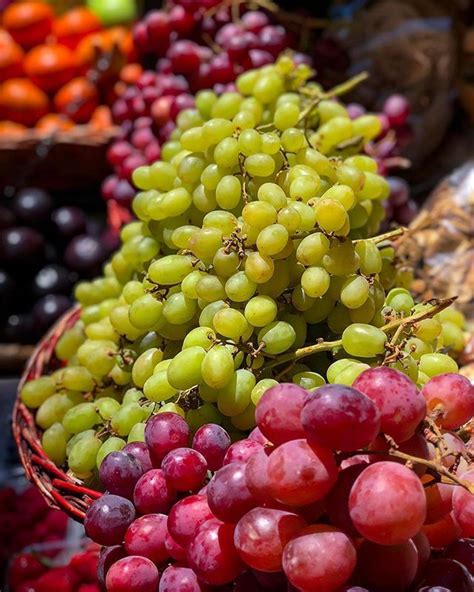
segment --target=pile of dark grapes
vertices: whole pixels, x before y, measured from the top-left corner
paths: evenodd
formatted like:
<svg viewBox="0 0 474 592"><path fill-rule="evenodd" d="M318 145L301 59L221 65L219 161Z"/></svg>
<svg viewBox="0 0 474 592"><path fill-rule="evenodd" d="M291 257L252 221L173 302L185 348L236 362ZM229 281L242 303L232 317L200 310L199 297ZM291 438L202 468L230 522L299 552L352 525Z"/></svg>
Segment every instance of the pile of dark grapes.
<svg viewBox="0 0 474 592"><path fill-rule="evenodd" d="M72 305L71 295L74 284L81 278L92 278L99 273L103 263L110 253L107 242L101 234L103 230L102 225L86 215L85 211L75 206L63 206L56 204L52 195L38 188L23 188L11 200L4 200L0 208L0 342L33 343Z"/></svg>

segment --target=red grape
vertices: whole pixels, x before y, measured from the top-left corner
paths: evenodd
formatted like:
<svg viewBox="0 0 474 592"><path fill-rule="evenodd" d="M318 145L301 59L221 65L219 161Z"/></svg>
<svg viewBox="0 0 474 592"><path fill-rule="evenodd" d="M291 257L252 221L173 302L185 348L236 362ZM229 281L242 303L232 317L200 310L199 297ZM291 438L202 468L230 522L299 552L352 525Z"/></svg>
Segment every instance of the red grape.
<svg viewBox="0 0 474 592"><path fill-rule="evenodd" d="M203 483L207 474L207 462L203 455L196 451L190 448L178 448L168 453L163 460L161 466L167 480L176 491L190 491L199 488Z"/></svg>
<svg viewBox="0 0 474 592"><path fill-rule="evenodd" d="M233 443L227 450L223 460L223 466L234 462L244 462L262 449L262 445L254 440L244 439Z"/></svg>
<svg viewBox="0 0 474 592"><path fill-rule="evenodd" d="M143 514L167 512L175 498L175 492L171 485L167 482L164 472L160 469L154 469L144 474L138 481L134 490L133 501L138 511Z"/></svg>
<svg viewBox="0 0 474 592"><path fill-rule="evenodd" d="M269 440L275 444L280 444L287 441L305 437L305 433L301 421L301 412L307 396L307 392L299 386L289 383L284 383L270 388L262 396L256 409L256 422L260 430Z"/></svg>
<svg viewBox="0 0 474 592"><path fill-rule="evenodd" d="M337 482L328 494L325 505L327 514L332 524L333 524L349 535L355 537L359 534L352 521L349 510L349 496L354 483L359 476L366 467L366 464L355 464L344 469L339 473Z"/></svg>
<svg viewBox="0 0 474 592"><path fill-rule="evenodd" d="M159 573L157 568L150 560L143 557L132 556L121 559L111 566L106 577L106 584L107 592L155 592L158 586L159 578Z"/></svg>
<svg viewBox="0 0 474 592"><path fill-rule="evenodd" d="M129 555L136 555L147 558L157 564L161 563L169 558L169 553L165 544L165 537L168 532L167 527L167 516L163 514L148 514L137 519L130 525L125 535L125 549Z"/></svg>
<svg viewBox="0 0 474 592"><path fill-rule="evenodd" d="M149 451L145 443L137 441L129 443L123 448L123 452L126 452L132 455L141 465L144 473L152 469L152 465L150 457Z"/></svg>
<svg viewBox="0 0 474 592"><path fill-rule="evenodd" d="M474 537L474 493L471 493L462 487L457 485L453 493L453 513L455 519L461 528L464 536L467 537ZM474 490L474 469L473 469L461 475L461 479Z"/></svg>
<svg viewBox="0 0 474 592"><path fill-rule="evenodd" d="M195 434L193 439L192 446L195 450L201 453L207 461L208 467L211 471L215 471L221 467L227 450L231 444L231 439L227 432L220 426L216 424L205 424L198 429Z"/></svg>
<svg viewBox="0 0 474 592"><path fill-rule="evenodd" d="M422 530L427 537L433 549L441 549L452 543L463 535L460 527L455 520L452 512L447 514L446 514L439 520L430 524L423 525Z"/></svg>
<svg viewBox="0 0 474 592"><path fill-rule="evenodd" d="M245 473L245 463L241 462L233 462L224 466L216 472L207 487L207 494L209 506L214 515L222 521L234 523L238 521L244 514L257 505L257 501L252 495L246 484Z"/></svg>
<svg viewBox="0 0 474 592"><path fill-rule="evenodd" d="M270 483L268 471L268 453L263 447L248 459L245 469L245 475L247 487L253 496L260 502L269 502L273 501L270 492Z"/></svg>
<svg viewBox="0 0 474 592"><path fill-rule="evenodd" d="M196 575L193 570L186 567L175 566L171 565L165 569L161 577L158 592L204 592L204 589L201 585Z"/></svg>
<svg viewBox="0 0 474 592"><path fill-rule="evenodd" d="M176 448L187 447L189 439L189 428L185 420L177 414L167 412L152 416L147 423L145 429L145 441L150 451L150 455L154 463L160 464L167 453Z"/></svg>
<svg viewBox="0 0 474 592"><path fill-rule="evenodd" d="M422 393L425 398L428 410L436 414L436 421L443 429L454 429L458 428L474 416L474 385L465 377L459 374L451 373L447 373L433 377L423 386Z"/></svg>
<svg viewBox="0 0 474 592"><path fill-rule="evenodd" d="M383 108L384 113L388 118L391 126L396 127L404 125L407 121L411 111L409 102L405 96L398 94L394 94L386 99Z"/></svg>
<svg viewBox="0 0 474 592"><path fill-rule="evenodd" d="M90 537L96 543L107 546L121 544L126 531L129 526L134 520L136 515L134 506L129 500L119 496L110 494L105 494L91 504L86 513L84 524L86 535Z"/></svg>
<svg viewBox="0 0 474 592"><path fill-rule="evenodd" d="M206 495L193 495L184 498L175 504L170 511L168 517L168 529L171 536L177 543L183 547L187 546L194 536L197 529L205 522L215 517L209 507Z"/></svg>
<svg viewBox="0 0 474 592"><path fill-rule="evenodd" d="M122 451L115 451L108 454L101 463L99 471L99 476L102 483L109 492L132 500L135 486L137 482L143 474L143 470L142 466L134 456Z"/></svg>

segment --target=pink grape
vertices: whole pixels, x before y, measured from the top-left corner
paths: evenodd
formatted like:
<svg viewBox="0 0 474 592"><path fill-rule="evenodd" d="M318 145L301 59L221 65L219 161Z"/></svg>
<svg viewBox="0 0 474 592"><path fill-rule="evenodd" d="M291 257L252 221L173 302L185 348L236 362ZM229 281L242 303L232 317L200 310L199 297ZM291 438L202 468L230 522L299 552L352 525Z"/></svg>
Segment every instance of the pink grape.
<svg viewBox="0 0 474 592"><path fill-rule="evenodd" d="M234 531L234 526L214 519L203 524L190 542L187 551L187 557L189 565L201 580L211 585L217 586L232 582L243 569L241 561L233 543Z"/></svg>
<svg viewBox="0 0 474 592"><path fill-rule="evenodd" d="M425 488L425 492L427 505L427 513L425 521L425 524L431 524L436 522L443 518L445 515L452 511L453 495L456 486L445 483L436 483Z"/></svg>
<svg viewBox="0 0 474 592"><path fill-rule="evenodd" d="M100 586L105 589L105 582L106 576L112 564L116 562L127 555L125 549L120 545L114 545L116 546L102 547L99 557L97 567L97 578Z"/></svg>
<svg viewBox="0 0 474 592"><path fill-rule="evenodd" d="M121 544L126 531L130 524L135 520L136 514L134 506L128 499L116 495L106 494L92 503L86 513L84 524L86 535L99 544L108 546Z"/></svg>
<svg viewBox="0 0 474 592"><path fill-rule="evenodd" d="M236 523L244 514L257 505L257 501L253 496L247 486L245 476L245 463L238 462L234 462L224 466L216 472L207 487L207 496L210 509L217 518L225 522Z"/></svg>
<svg viewBox="0 0 474 592"><path fill-rule="evenodd" d="M423 487L418 477L408 468L397 463L389 462L380 462L366 468L357 479L352 487L349 499L349 506L350 516L357 530L365 537L373 542L384 545L396 545L404 542L416 534L422 526L426 516L426 501Z"/></svg>
<svg viewBox="0 0 474 592"><path fill-rule="evenodd" d="M161 577L158 592L204 592L204 588L202 588L196 575L191 568L170 565L165 570Z"/></svg>
<svg viewBox="0 0 474 592"><path fill-rule="evenodd" d="M365 539L358 549L357 570L358 581L370 590L374 589L386 592L403 592L407 590L414 580L418 569L418 554L417 549L413 541L409 540L397 545L379 545Z"/></svg>
<svg viewBox="0 0 474 592"><path fill-rule="evenodd" d="M164 472L160 469L154 469L144 474L136 484L134 492L134 503L136 507L141 514L156 513L163 513L168 511L175 497L175 492L171 485L167 482Z"/></svg>
<svg viewBox="0 0 474 592"><path fill-rule="evenodd" d="M383 108L384 114L388 117L390 125L394 127L398 127L403 125L406 123L411 111L409 101L404 95L398 94L393 94L386 99Z"/></svg>
<svg viewBox="0 0 474 592"><path fill-rule="evenodd" d="M269 459L267 450L262 448L250 457L246 463L245 472L245 477L247 486L254 498L260 502L271 502L272 500L270 492L270 483L268 471L268 463Z"/></svg>
<svg viewBox="0 0 474 592"><path fill-rule="evenodd" d="M141 465L144 473L152 469L153 467L151 461L149 450L144 442L137 442L139 441L129 443L123 448L123 452L127 452L136 458Z"/></svg>
<svg viewBox="0 0 474 592"><path fill-rule="evenodd" d="M223 466L234 462L245 462L253 455L257 452L262 449L262 445L256 441L247 439L244 439L233 443L228 449L226 453L223 462Z"/></svg>
<svg viewBox="0 0 474 592"><path fill-rule="evenodd" d="M258 442L265 446L271 444L271 443L263 434L258 427L257 427L252 430L248 436L248 440L253 440Z"/></svg>
<svg viewBox="0 0 474 592"><path fill-rule="evenodd" d="M168 452L176 448L185 447L188 445L189 437L189 428L185 420L180 415L173 413L167 412L152 416L148 421L145 428L145 441L150 451L150 454L153 462L159 465Z"/></svg>
<svg viewBox="0 0 474 592"><path fill-rule="evenodd" d="M120 451L115 451L108 454L101 463L99 471L99 477L102 483L109 492L132 500L134 488L137 482L143 474L143 468L139 461L132 455L126 452Z"/></svg>
<svg viewBox="0 0 474 592"><path fill-rule="evenodd" d="M165 536L165 546L169 556L177 561L181 561L185 559L186 553L185 549L174 540L168 530Z"/></svg>
<svg viewBox="0 0 474 592"><path fill-rule="evenodd" d="M279 502L292 506L299 506L306 505L319 500L325 496L335 483L337 479L337 468L332 454L329 450L312 446L302 439L285 442L270 454L268 466L268 472L270 480L270 493Z"/></svg>
<svg viewBox="0 0 474 592"><path fill-rule="evenodd" d="M325 505L327 514L330 520L330 522L347 534L354 537L358 536L358 532L354 525L350 516L349 507L349 496L354 483L359 476L366 467L363 463L347 467L339 473L337 482L327 496Z"/></svg>
<svg viewBox="0 0 474 592"><path fill-rule="evenodd" d="M413 382L404 374L395 369L384 366L367 369L359 375L353 383L353 387L372 399L381 412L381 430L392 437L398 443L404 442L413 436L417 427L426 415L426 405L423 397L419 392Z"/></svg>
<svg viewBox="0 0 474 592"><path fill-rule="evenodd" d="M185 548L194 536L196 531L202 524L210 519L215 518L209 507L206 495L193 495L184 498L175 504L170 511L168 517L168 530L173 539L180 545Z"/></svg>
<svg viewBox="0 0 474 592"><path fill-rule="evenodd" d="M227 450L231 444L231 439L227 432L220 426L216 424L205 424L198 429L195 434L193 440L192 447L203 455L207 462L209 470L215 471L222 466L224 457Z"/></svg>
<svg viewBox="0 0 474 592"><path fill-rule="evenodd" d="M461 528L464 536L467 537L474 537L474 494L459 486L457 486L453 493L453 513L455 519ZM473 469L461 475L461 479L469 486L473 489L470 490L474 492L474 469Z"/></svg>
<svg viewBox="0 0 474 592"><path fill-rule="evenodd" d="M300 515L269 508L258 507L251 510L240 519L235 528L234 541L237 550L244 563L254 569L266 572L279 572L282 568L282 555L285 545L299 533L306 525L305 521Z"/></svg>
<svg viewBox="0 0 474 592"><path fill-rule="evenodd" d="M305 437L305 433L301 421L301 412L307 396L307 392L297 385L290 383L284 383L272 387L265 392L257 405L255 417L257 425L261 432L273 443L277 445L292 440Z"/></svg>
<svg viewBox="0 0 474 592"><path fill-rule="evenodd" d="M132 556L121 559L111 566L106 577L106 584L107 592L153 592L157 589L159 580L159 573L157 567L150 560L143 557Z"/></svg>
<svg viewBox="0 0 474 592"><path fill-rule="evenodd" d="M436 413L436 421L443 429L456 429L471 419L474 415L474 385L465 377L459 374L451 373L447 373L433 377L423 386L422 393L426 401L428 412Z"/></svg>
<svg viewBox="0 0 474 592"><path fill-rule="evenodd" d="M327 591L336 590L347 582L351 576L356 564L356 551L350 539L345 534L330 526L322 525L315 525L308 528L286 545L283 555L283 569L289 580L300 592L311 592L316 590Z"/></svg>
<svg viewBox="0 0 474 592"><path fill-rule="evenodd" d="M136 555L148 558L156 564L158 564L169 558L169 553L166 547L165 542L167 532L167 516L163 514L148 514L137 519L130 525L125 535L125 549L129 555Z"/></svg>
<svg viewBox="0 0 474 592"><path fill-rule="evenodd" d="M206 477L207 471L207 462L203 455L196 451L190 448L178 448L168 453L162 462L161 466L167 480L176 491L191 491L200 487L203 483Z"/></svg>
<svg viewBox="0 0 474 592"><path fill-rule="evenodd" d="M451 544L462 536L462 532L461 528L454 518L453 512L446 514L439 520L430 524L424 524L422 528L423 533L426 535L433 549L441 549Z"/></svg>
<svg viewBox="0 0 474 592"><path fill-rule="evenodd" d="M373 401L355 389L345 386L332 384L321 387L310 393L305 402L301 414L301 421L307 437L314 444L336 450L355 450L368 446L378 434L380 426L380 413Z"/></svg>

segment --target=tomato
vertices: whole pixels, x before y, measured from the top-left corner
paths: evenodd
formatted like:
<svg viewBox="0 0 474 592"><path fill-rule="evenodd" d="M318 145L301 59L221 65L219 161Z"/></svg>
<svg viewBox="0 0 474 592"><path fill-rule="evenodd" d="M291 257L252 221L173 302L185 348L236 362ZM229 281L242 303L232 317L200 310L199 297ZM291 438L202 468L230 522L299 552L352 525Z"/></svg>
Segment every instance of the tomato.
<svg viewBox="0 0 474 592"><path fill-rule="evenodd" d="M47 133L54 133L60 131L67 131L75 126L74 122L66 116L61 114L50 113L46 115L39 120L35 126L37 130Z"/></svg>
<svg viewBox="0 0 474 592"><path fill-rule="evenodd" d="M121 69L120 76L120 80L129 85L135 84L139 79L143 72L143 68L141 64L135 63L131 63L126 65Z"/></svg>
<svg viewBox="0 0 474 592"><path fill-rule="evenodd" d="M78 45L76 51L77 60L83 71L94 65L98 55L111 52L115 45L126 61L131 61L135 56L135 50L132 37L130 31L123 27L114 27L86 36Z"/></svg>
<svg viewBox="0 0 474 592"><path fill-rule="evenodd" d="M112 127L113 125L111 112L109 106L102 105L97 107L93 113L90 120L89 124L97 129L106 129Z"/></svg>
<svg viewBox="0 0 474 592"><path fill-rule="evenodd" d="M53 10L49 4L36 1L24 1L10 4L4 11L3 16L3 25L17 43L26 48L30 48L44 41L51 31L54 14Z"/></svg>
<svg viewBox="0 0 474 592"><path fill-rule="evenodd" d="M77 77L66 84L57 92L54 98L54 104L56 111L65 115L77 123L87 123L99 103L99 98L95 85L83 77Z"/></svg>
<svg viewBox="0 0 474 592"><path fill-rule="evenodd" d="M23 125L9 121L0 121L0 138L4 138L8 136L10 137L15 136L20 136L28 129Z"/></svg>
<svg viewBox="0 0 474 592"><path fill-rule="evenodd" d="M0 29L0 82L8 79L22 76L23 72L22 60L24 54L22 49L5 30Z"/></svg>
<svg viewBox="0 0 474 592"><path fill-rule="evenodd" d="M27 79L16 78L7 81L0 85L0 118L7 119L14 122L30 126L35 124L38 120L48 112L49 102L47 95L32 82Z"/></svg>
<svg viewBox="0 0 474 592"><path fill-rule="evenodd" d="M100 21L94 13L85 7L77 7L68 11L63 15L57 18L53 24L53 33L58 42L72 49L76 47L83 38L90 34L101 30L102 26Z"/></svg>
<svg viewBox="0 0 474 592"><path fill-rule="evenodd" d="M75 57L72 51L66 47L60 44L42 45L36 47L29 51L24 60L24 68L26 73L31 79L36 84L45 91L55 91L73 77L76 72L76 62Z"/></svg>

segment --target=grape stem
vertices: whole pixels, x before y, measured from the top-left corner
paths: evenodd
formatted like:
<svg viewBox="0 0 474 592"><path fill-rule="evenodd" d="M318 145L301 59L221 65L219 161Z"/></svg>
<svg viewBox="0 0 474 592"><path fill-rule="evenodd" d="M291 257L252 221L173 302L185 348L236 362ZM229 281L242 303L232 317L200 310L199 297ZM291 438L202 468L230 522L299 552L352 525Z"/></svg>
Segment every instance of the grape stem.
<svg viewBox="0 0 474 592"><path fill-rule="evenodd" d="M401 227L374 237L362 239L358 239L351 241L355 244L363 242L371 242L377 244L384 242L403 235L407 230L405 227Z"/></svg>
<svg viewBox="0 0 474 592"><path fill-rule="evenodd" d="M379 328L386 333L396 330L400 327L403 329L416 323L424 319L429 318L448 307L456 300L456 297L429 301L427 302L432 305L429 310L416 313L408 317L393 320ZM332 341L320 341L315 344L301 348L283 355L263 367L267 370L279 365L311 355L325 351L329 351L342 346L342 339Z"/></svg>

